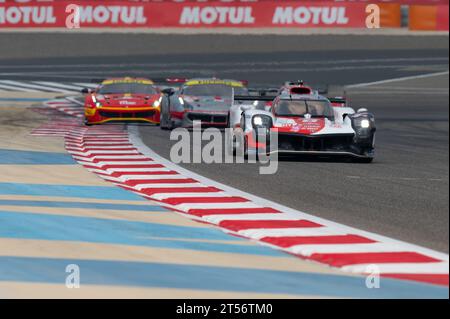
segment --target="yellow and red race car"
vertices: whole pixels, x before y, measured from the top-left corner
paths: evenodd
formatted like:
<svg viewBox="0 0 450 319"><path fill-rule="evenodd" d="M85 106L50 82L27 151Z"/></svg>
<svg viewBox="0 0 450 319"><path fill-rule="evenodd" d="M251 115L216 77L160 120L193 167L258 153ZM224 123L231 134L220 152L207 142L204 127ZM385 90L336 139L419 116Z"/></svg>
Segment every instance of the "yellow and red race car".
<svg viewBox="0 0 450 319"><path fill-rule="evenodd" d="M122 78L114 78L103 80L99 86L93 91L87 90L82 91L86 94L84 106L85 110L85 125L100 124L110 122L145 122L159 124L160 120L160 106L162 98L162 94L159 89L155 86L153 81L145 78L137 78L126 77Z"/></svg>

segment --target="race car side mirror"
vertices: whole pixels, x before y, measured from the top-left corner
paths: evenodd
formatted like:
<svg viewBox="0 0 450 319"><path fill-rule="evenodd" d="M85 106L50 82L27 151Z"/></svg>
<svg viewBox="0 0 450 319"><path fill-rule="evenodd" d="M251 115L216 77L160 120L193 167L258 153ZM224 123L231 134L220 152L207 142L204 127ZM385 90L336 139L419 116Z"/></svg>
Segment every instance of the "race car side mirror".
<svg viewBox="0 0 450 319"><path fill-rule="evenodd" d="M175 92L176 91L172 88L167 88L160 91L162 92L162 93L167 95L170 96L174 94Z"/></svg>

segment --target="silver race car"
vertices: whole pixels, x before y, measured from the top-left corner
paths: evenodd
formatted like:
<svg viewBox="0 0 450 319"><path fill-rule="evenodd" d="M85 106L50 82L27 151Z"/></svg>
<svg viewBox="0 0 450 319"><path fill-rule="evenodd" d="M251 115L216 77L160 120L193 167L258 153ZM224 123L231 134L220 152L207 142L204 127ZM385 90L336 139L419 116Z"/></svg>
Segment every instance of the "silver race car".
<svg viewBox="0 0 450 319"><path fill-rule="evenodd" d="M371 162L374 157L375 125L374 116L362 107L356 111L347 105L344 98L328 98L300 82L298 83L288 83L280 89L277 96L234 96L235 101L230 111L229 127L233 130L233 138L229 144L229 149L234 152L238 150L247 156L248 154L277 152L281 154L346 155L360 162ZM276 145L271 141L275 139L274 132L277 138Z"/></svg>
<svg viewBox="0 0 450 319"><path fill-rule="evenodd" d="M161 110L160 125L161 129L172 129L178 127L192 128L194 121L200 121L203 127L228 127L228 116L233 100L233 94L247 95L248 92L243 81L228 80L213 78L199 78L187 80L179 89L170 88L163 90L165 96L161 103Z"/></svg>

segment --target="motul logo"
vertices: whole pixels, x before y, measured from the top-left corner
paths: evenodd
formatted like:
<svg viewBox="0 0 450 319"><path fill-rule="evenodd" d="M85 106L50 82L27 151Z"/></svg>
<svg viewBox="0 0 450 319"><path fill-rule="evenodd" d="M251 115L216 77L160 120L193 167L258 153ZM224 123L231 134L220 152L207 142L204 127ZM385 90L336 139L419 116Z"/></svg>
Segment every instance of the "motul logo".
<svg viewBox="0 0 450 319"><path fill-rule="evenodd" d="M100 5L96 6L76 6L79 14L79 22L83 23L98 24L142 25L147 23L147 19L144 10L144 6L107 6ZM57 18L61 18L61 12L58 14L54 12L55 8L52 6L12 6L10 7L0 7L0 24L14 25L19 24L28 24L32 25L49 24L56 24Z"/></svg>
<svg viewBox="0 0 450 319"><path fill-rule="evenodd" d="M80 20L81 24L86 23L96 23L103 24L107 23L118 24L144 24L148 21L144 13L144 7L142 6L135 7L125 6L79 6L80 14Z"/></svg>
<svg viewBox="0 0 450 319"><path fill-rule="evenodd" d="M311 7L305 7L277 7L273 17L273 24L310 24L319 25L323 24L327 25L338 24L346 24L350 21L346 15L346 7L321 7L317 6Z"/></svg>
<svg viewBox="0 0 450 319"><path fill-rule="evenodd" d="M49 6L22 6L18 7L14 6L12 7L0 7L0 24L12 24L12 25L21 23L26 24L50 24L55 23L56 19L53 11L53 7Z"/></svg>
<svg viewBox="0 0 450 319"><path fill-rule="evenodd" d="M255 22L255 18L252 15L252 7L213 7L208 6L206 7L184 7L181 15L180 22L181 25L198 24L204 24L208 25L215 24L252 24Z"/></svg>

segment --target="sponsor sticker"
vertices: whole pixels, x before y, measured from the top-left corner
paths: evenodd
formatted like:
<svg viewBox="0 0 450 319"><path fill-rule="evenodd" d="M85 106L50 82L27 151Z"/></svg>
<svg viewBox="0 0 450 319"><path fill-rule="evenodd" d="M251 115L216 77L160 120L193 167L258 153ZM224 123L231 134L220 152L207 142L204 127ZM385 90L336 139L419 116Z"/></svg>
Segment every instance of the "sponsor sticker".
<svg viewBox="0 0 450 319"><path fill-rule="evenodd" d="M149 80L142 80L127 78L123 79L109 79L102 82L103 85L118 84L124 83L125 84L134 83L138 84L142 84L153 85L154 83L153 81Z"/></svg>
<svg viewBox="0 0 450 319"><path fill-rule="evenodd" d="M193 80L186 82L187 87L188 86L201 85L221 85L219 84L235 87L243 87L243 84L240 82L236 81L216 80Z"/></svg>

